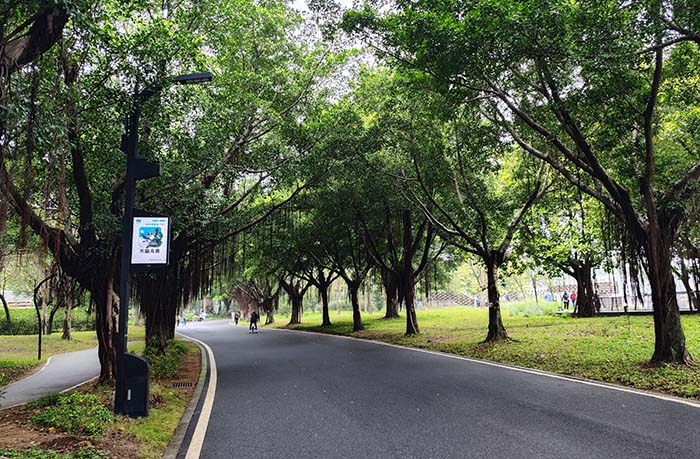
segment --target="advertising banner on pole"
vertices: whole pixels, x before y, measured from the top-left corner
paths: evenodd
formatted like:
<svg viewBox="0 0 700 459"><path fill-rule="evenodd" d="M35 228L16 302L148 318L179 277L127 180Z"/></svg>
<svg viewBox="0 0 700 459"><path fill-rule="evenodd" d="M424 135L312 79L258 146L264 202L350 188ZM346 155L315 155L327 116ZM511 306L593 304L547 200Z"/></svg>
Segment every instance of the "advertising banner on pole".
<svg viewBox="0 0 700 459"><path fill-rule="evenodd" d="M168 265L170 227L170 217L145 217L139 216L133 218L131 264L138 265Z"/></svg>

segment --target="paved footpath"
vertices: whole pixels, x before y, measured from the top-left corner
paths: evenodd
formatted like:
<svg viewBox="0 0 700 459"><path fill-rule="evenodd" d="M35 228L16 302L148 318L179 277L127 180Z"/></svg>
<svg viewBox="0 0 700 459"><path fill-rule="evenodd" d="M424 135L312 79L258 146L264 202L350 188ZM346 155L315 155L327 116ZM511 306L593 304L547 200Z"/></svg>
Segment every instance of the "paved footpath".
<svg viewBox="0 0 700 459"><path fill-rule="evenodd" d="M100 366L97 354L97 347L92 349L56 355L50 357L46 365L41 369L28 377L8 385L5 389L5 397L0 400L0 407L7 408L31 401L51 392L61 392L74 387L98 376L100 372Z"/></svg>
<svg viewBox="0 0 700 459"><path fill-rule="evenodd" d="M692 402L676 401L539 373L436 354L316 334L261 329L257 335L249 335L244 327L235 327L223 322L206 322L177 330L207 343L213 351L217 370L214 400L200 455L201 459L218 458L398 458L537 458L700 459L700 407ZM188 448L186 443L178 457L183 457Z"/></svg>

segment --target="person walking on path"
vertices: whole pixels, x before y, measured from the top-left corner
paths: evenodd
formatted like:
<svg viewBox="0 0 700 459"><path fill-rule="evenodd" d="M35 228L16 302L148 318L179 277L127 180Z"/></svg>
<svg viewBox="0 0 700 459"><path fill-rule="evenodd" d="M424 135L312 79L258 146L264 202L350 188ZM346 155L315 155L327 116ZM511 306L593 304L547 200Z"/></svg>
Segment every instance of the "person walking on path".
<svg viewBox="0 0 700 459"><path fill-rule="evenodd" d="M234 324L237 326L240 318L240 313L236 311L234 314Z"/></svg>
<svg viewBox="0 0 700 459"><path fill-rule="evenodd" d="M258 328L257 323L259 320L259 316L257 312L258 311L253 311L251 314L250 320L249 333L257 333Z"/></svg>
<svg viewBox="0 0 700 459"><path fill-rule="evenodd" d="M563 308L564 310L568 310L569 308L569 297L567 293L568 292L564 292L562 296Z"/></svg>

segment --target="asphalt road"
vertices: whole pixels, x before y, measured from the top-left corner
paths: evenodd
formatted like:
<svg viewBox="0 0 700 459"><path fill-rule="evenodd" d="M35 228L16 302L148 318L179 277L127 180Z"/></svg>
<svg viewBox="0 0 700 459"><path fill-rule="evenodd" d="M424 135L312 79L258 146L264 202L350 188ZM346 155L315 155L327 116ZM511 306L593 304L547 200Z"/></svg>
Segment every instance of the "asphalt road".
<svg viewBox="0 0 700 459"><path fill-rule="evenodd" d="M100 375L100 365L96 346L92 349L56 355L50 357L45 366L35 373L26 378L9 385L5 388L6 392L0 402L2 408L7 408L33 400L52 392L61 392L74 387Z"/></svg>
<svg viewBox="0 0 700 459"><path fill-rule="evenodd" d="M700 408L676 402L444 356L328 336L263 329L256 335L248 335L246 328L217 322L190 325L179 331L207 343L214 352L218 376L214 403L200 458L421 458L700 458Z"/></svg>

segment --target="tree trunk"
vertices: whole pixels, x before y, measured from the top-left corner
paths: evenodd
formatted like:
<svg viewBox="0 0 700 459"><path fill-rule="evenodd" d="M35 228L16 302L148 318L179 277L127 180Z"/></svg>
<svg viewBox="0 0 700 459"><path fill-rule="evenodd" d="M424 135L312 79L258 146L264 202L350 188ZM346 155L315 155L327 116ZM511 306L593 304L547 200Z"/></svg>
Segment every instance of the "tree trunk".
<svg viewBox="0 0 700 459"><path fill-rule="evenodd" d="M429 307L430 296L429 295L430 290L429 273L427 268L423 280L423 286L422 309L426 311Z"/></svg>
<svg viewBox="0 0 700 459"><path fill-rule="evenodd" d="M46 313L49 306L49 305L48 301L44 298L42 296L41 303L41 308L40 308L42 324L43 324L42 331L42 335L47 335L47 318ZM49 288L45 289L45 293L48 294L48 289Z"/></svg>
<svg viewBox="0 0 700 459"><path fill-rule="evenodd" d="M145 321L146 335L146 345L156 349L157 354L163 354L167 351L168 341L174 338L175 320L177 306L178 302L177 295L179 288L176 265L171 265L152 271L149 275L135 278L134 284L137 295L133 303L133 308L140 308Z"/></svg>
<svg viewBox="0 0 700 459"><path fill-rule="evenodd" d="M6 321L8 325L8 331L10 335L14 335L12 323L9 308L5 299L4 295L0 294L0 301L2 301L5 313Z"/></svg>
<svg viewBox="0 0 700 459"><path fill-rule="evenodd" d="M500 307L500 294L498 288L498 276L497 267L494 262L490 260L486 260L487 276L487 286L489 305L489 316L488 333L485 342L490 342L509 339L505 328L502 322Z"/></svg>
<svg viewBox="0 0 700 459"><path fill-rule="evenodd" d="M114 379L116 372L116 355L115 338L117 335L117 330L114 312L115 294L114 296L113 291L116 269L118 260L115 256L111 262L107 264L108 269L104 270L104 274L97 279L94 290L91 290L92 298L96 305L95 309L96 317L96 331L98 338L98 356L101 367L99 381L102 383L110 382Z"/></svg>
<svg viewBox="0 0 700 459"><path fill-rule="evenodd" d="M681 280L686 290L686 294L688 298L688 302L689 310L698 310L697 306L695 303L695 295L693 294L693 290L690 283L690 277L685 260L683 254L680 254L679 259L680 266L681 270Z"/></svg>
<svg viewBox="0 0 700 459"><path fill-rule="evenodd" d="M302 302L301 296L296 293L298 292L293 292L287 291L290 298L291 304L291 317L288 325L301 324Z"/></svg>
<svg viewBox="0 0 700 459"><path fill-rule="evenodd" d="M320 294L322 303L322 326L331 326L331 323L329 315L329 307L328 290L329 286L325 284L320 284L319 289Z"/></svg>
<svg viewBox="0 0 700 459"><path fill-rule="evenodd" d="M577 309L579 317L592 317L595 313L595 306L593 300L593 296L594 292L591 271L592 273L592 261L589 259L585 259L579 264L577 264L573 267L574 277L577 283L577 296L575 309Z"/></svg>
<svg viewBox="0 0 700 459"><path fill-rule="evenodd" d="M55 315L61 307L59 302L55 302L57 303L52 307L50 312L49 314L49 318L46 325L46 333L47 335L51 335L53 331L53 328Z"/></svg>
<svg viewBox="0 0 700 459"><path fill-rule="evenodd" d="M372 314L373 312L372 298L371 291L371 287L368 281L365 285L363 290L364 294L365 310L368 314Z"/></svg>
<svg viewBox="0 0 700 459"><path fill-rule="evenodd" d="M417 320L414 300L415 302L415 288L412 268L409 266L407 270L401 273L402 282L401 283L404 292L404 296L406 315L406 335L415 335L420 333Z"/></svg>
<svg viewBox="0 0 700 459"><path fill-rule="evenodd" d="M386 303L386 309L384 319L400 318L398 310L399 309L398 298L398 277L394 272L386 270L382 270L382 283L385 291Z"/></svg>
<svg viewBox="0 0 700 459"><path fill-rule="evenodd" d="M696 311L700 311L700 291L698 290L700 287L700 270L698 267L697 258L693 257L691 268L693 279L693 283L695 287L695 291L693 296L695 309Z"/></svg>
<svg viewBox="0 0 700 459"><path fill-rule="evenodd" d="M670 227L674 226L660 224L656 227L650 223L644 246L648 262L650 287L652 295L655 336L655 350L651 360L652 364L671 362L689 364L693 361L686 347L685 337L682 329L675 285L672 269L672 258L671 247L676 232Z"/></svg>
<svg viewBox="0 0 700 459"><path fill-rule="evenodd" d="M359 301L358 295L360 284L359 283L355 284L348 284L348 287L352 306L353 314L353 332L364 330L364 327L362 322Z"/></svg>
<svg viewBox="0 0 700 459"><path fill-rule="evenodd" d="M404 295L404 300L406 307L406 335L416 335L420 333L418 326L418 319L416 316L416 307L415 303L416 289L413 276L413 269L410 262L405 263L403 272L400 273L400 285Z"/></svg>
<svg viewBox="0 0 700 459"><path fill-rule="evenodd" d="M537 275L538 274L534 273L530 275L531 283L532 283L535 300L535 303L538 304L539 302L537 284Z"/></svg>
<svg viewBox="0 0 700 459"><path fill-rule="evenodd" d="M138 326L142 325L143 316L140 307L136 307L135 306L134 311L133 325Z"/></svg>
<svg viewBox="0 0 700 459"><path fill-rule="evenodd" d="M274 313L274 308L271 308L267 310L266 316L265 325L269 325L274 323L275 322Z"/></svg>
<svg viewBox="0 0 700 459"><path fill-rule="evenodd" d="M72 330L72 318L73 300L73 296L71 291L66 297L65 308L65 314L63 324L63 329L62 340L71 340L72 338L71 334Z"/></svg>

